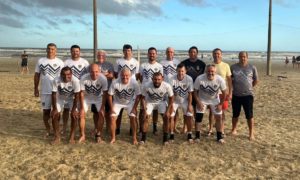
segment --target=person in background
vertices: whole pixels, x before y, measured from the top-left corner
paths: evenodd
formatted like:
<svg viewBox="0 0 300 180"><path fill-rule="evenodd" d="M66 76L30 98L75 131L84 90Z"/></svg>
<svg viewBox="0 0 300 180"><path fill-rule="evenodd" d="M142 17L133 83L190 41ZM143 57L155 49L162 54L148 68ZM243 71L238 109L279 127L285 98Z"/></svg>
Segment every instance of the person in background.
<svg viewBox="0 0 300 180"><path fill-rule="evenodd" d="M28 53L27 55L25 49L23 53L21 56L21 66L20 73L23 74L27 74L29 73L28 62Z"/></svg>

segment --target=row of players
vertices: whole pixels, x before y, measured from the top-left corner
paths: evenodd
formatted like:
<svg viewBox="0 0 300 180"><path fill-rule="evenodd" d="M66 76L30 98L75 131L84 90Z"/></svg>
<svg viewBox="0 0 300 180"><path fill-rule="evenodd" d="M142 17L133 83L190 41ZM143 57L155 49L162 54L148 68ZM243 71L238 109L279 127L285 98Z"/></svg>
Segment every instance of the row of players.
<svg viewBox="0 0 300 180"><path fill-rule="evenodd" d="M228 64L221 62L217 63L222 65L222 70L217 73L223 76L216 75L218 69L215 64L205 65L205 63L197 58L198 48L193 46L189 50L189 59L181 62L174 60L174 48L166 49L167 60L160 63L156 62L157 56L157 50L152 47L148 49L148 62L143 64L139 68L139 62L132 58L132 47L126 44L123 48L124 58L118 59L115 67L110 63L105 61L105 51L98 51L97 56L99 63L89 65L87 61L80 57L80 47L76 45L71 47L71 58L64 63L56 57L56 45L51 43L47 45L47 57L39 60L36 66L34 79L35 91L35 96L39 96L38 84L41 80L41 100L43 108L43 117L48 136L50 132L49 120L51 115L55 137L53 143L60 143L59 119L62 108L71 110L71 124L70 143L75 143L75 131L78 121L80 129L79 143L85 141L85 114L90 106L94 114L95 138L98 143L102 141L102 132L105 115L109 122L111 137L111 143L115 143L116 121L121 109L127 109L132 132L133 144L138 144L136 133L138 123L142 134L140 144L145 143L150 116L155 109L163 116L163 144L174 140L174 122L175 112L179 107L183 109L184 119L187 129L187 140L191 142L200 140L200 126L206 107L209 107L216 121L217 138L218 142L224 143L223 133L225 116L222 110L227 108L226 100L230 99L232 94L231 77L231 72ZM243 106L249 126L249 138L254 139L252 105L246 108ZM233 125L232 133L236 133L236 126L241 107L237 107L233 114L235 121ZM216 48L213 52L213 57L221 60L222 51ZM257 72L255 67L251 66L252 74L252 81L257 83ZM137 124L137 106L141 101L140 120ZM193 115L195 120L195 139L192 138L192 124ZM65 113L63 118L65 123L69 113ZM246 51L239 54L248 58ZM249 92L253 94L253 88L247 87ZM211 121L209 133L213 129ZM157 117L154 117L153 122L157 123ZM241 89L237 88L238 94ZM66 129L66 122L63 128ZM137 80L141 81L140 85Z"/></svg>

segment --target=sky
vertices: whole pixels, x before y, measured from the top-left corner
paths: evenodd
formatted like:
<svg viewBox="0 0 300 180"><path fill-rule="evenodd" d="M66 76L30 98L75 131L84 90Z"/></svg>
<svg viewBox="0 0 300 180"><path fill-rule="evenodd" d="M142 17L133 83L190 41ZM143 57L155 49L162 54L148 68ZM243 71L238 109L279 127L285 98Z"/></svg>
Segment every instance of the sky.
<svg viewBox="0 0 300 180"><path fill-rule="evenodd" d="M269 0L97 0L98 48L107 49L121 49L124 44L130 44L135 48L146 49L153 46L160 50L170 46L178 50L186 50L190 47L195 45L201 50L211 50L218 47L224 50L233 51L245 50L250 51L267 51ZM67 48L76 43L82 48L93 48L93 0L0 0L0 47L25 47L42 48L51 42L56 43L59 48ZM300 0L273 0L272 21L272 51L300 51Z"/></svg>

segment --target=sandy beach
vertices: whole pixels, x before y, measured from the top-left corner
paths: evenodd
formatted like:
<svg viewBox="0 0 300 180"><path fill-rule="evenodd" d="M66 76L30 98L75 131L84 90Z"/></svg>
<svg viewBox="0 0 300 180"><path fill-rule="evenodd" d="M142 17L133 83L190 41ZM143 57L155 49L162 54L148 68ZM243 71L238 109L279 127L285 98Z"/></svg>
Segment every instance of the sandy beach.
<svg viewBox="0 0 300 180"><path fill-rule="evenodd" d="M300 137L299 133L300 127L299 121L300 113L298 102L300 102L300 68L285 67L283 62L272 64L272 76L265 76L266 68L264 63L253 63L258 67L260 81L255 90L254 116L255 120L256 140L251 142L248 139L248 127L243 113L240 119L237 137L230 136L231 122L231 109L226 112L226 144L220 145L215 140L215 135L211 137L202 136L202 141L198 144L187 144L185 135L175 134L175 143L167 146L162 146L162 124L160 118L159 129L159 135L155 136L150 133L146 144L142 146L130 145L131 139L129 135L129 125L128 118L124 115L121 134L117 136L117 142L111 146L108 142L109 136L106 132L105 136L105 144L95 144L93 139L89 134L86 144L68 145L68 137L64 138L61 144L54 146L50 145L51 139L43 139L44 129L39 98L33 97L33 72L36 59L30 61L30 75L19 75L17 68L17 58L1 58L0 63L0 80L1 84L0 103L0 154L1 158L0 167L0 179L300 179ZM92 123L91 112L87 119L87 133L92 129ZM201 132L205 133L208 119L206 114ZM278 76L286 77L279 80ZM180 120L179 128L183 121Z"/></svg>

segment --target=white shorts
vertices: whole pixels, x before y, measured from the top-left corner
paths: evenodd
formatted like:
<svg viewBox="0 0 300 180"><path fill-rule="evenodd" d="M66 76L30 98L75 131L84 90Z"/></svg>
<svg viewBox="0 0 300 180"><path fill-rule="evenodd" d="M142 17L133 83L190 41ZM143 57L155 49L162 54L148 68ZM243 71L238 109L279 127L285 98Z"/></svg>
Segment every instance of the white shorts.
<svg viewBox="0 0 300 180"><path fill-rule="evenodd" d="M83 104L84 108L84 111L87 112L89 108L89 106L90 108L93 103L96 107L97 109L97 112L99 112L101 107L102 103L101 101L97 102L92 102L84 100Z"/></svg>
<svg viewBox="0 0 300 180"><path fill-rule="evenodd" d="M174 111L173 112L171 115L173 117L174 117L178 108L181 108L183 110L183 114L186 116L193 116L193 112L187 112L188 108L188 103L177 104L175 103L174 102L173 107Z"/></svg>
<svg viewBox="0 0 300 180"><path fill-rule="evenodd" d="M51 109L52 101L52 95L50 94L41 94L40 97L42 108L42 109L46 110L49 109L49 110Z"/></svg>
<svg viewBox="0 0 300 180"><path fill-rule="evenodd" d="M132 110L134 104L132 103L131 103L127 105L119 104L113 104L113 109L114 113L110 115L113 116L118 116L122 108L126 109L128 116L135 117L136 117L136 115L132 113L130 113Z"/></svg>
<svg viewBox="0 0 300 180"><path fill-rule="evenodd" d="M205 113L206 110L208 106L209 106L212 111L213 114L216 115L222 115L222 110L218 111L217 110L216 106L219 104L206 104L202 102L204 107L203 106L203 110L202 111L198 110L197 105L196 108L196 113Z"/></svg>
<svg viewBox="0 0 300 180"><path fill-rule="evenodd" d="M153 111L154 110L158 110L158 113L163 114L166 112L167 104L164 102L160 103L146 103L146 110L147 108L146 113L147 115L151 115Z"/></svg>
<svg viewBox="0 0 300 180"><path fill-rule="evenodd" d="M57 99L57 103L56 104L58 113L59 111L60 113L62 108L70 109L70 107L73 107L73 99L65 100L63 100Z"/></svg>

